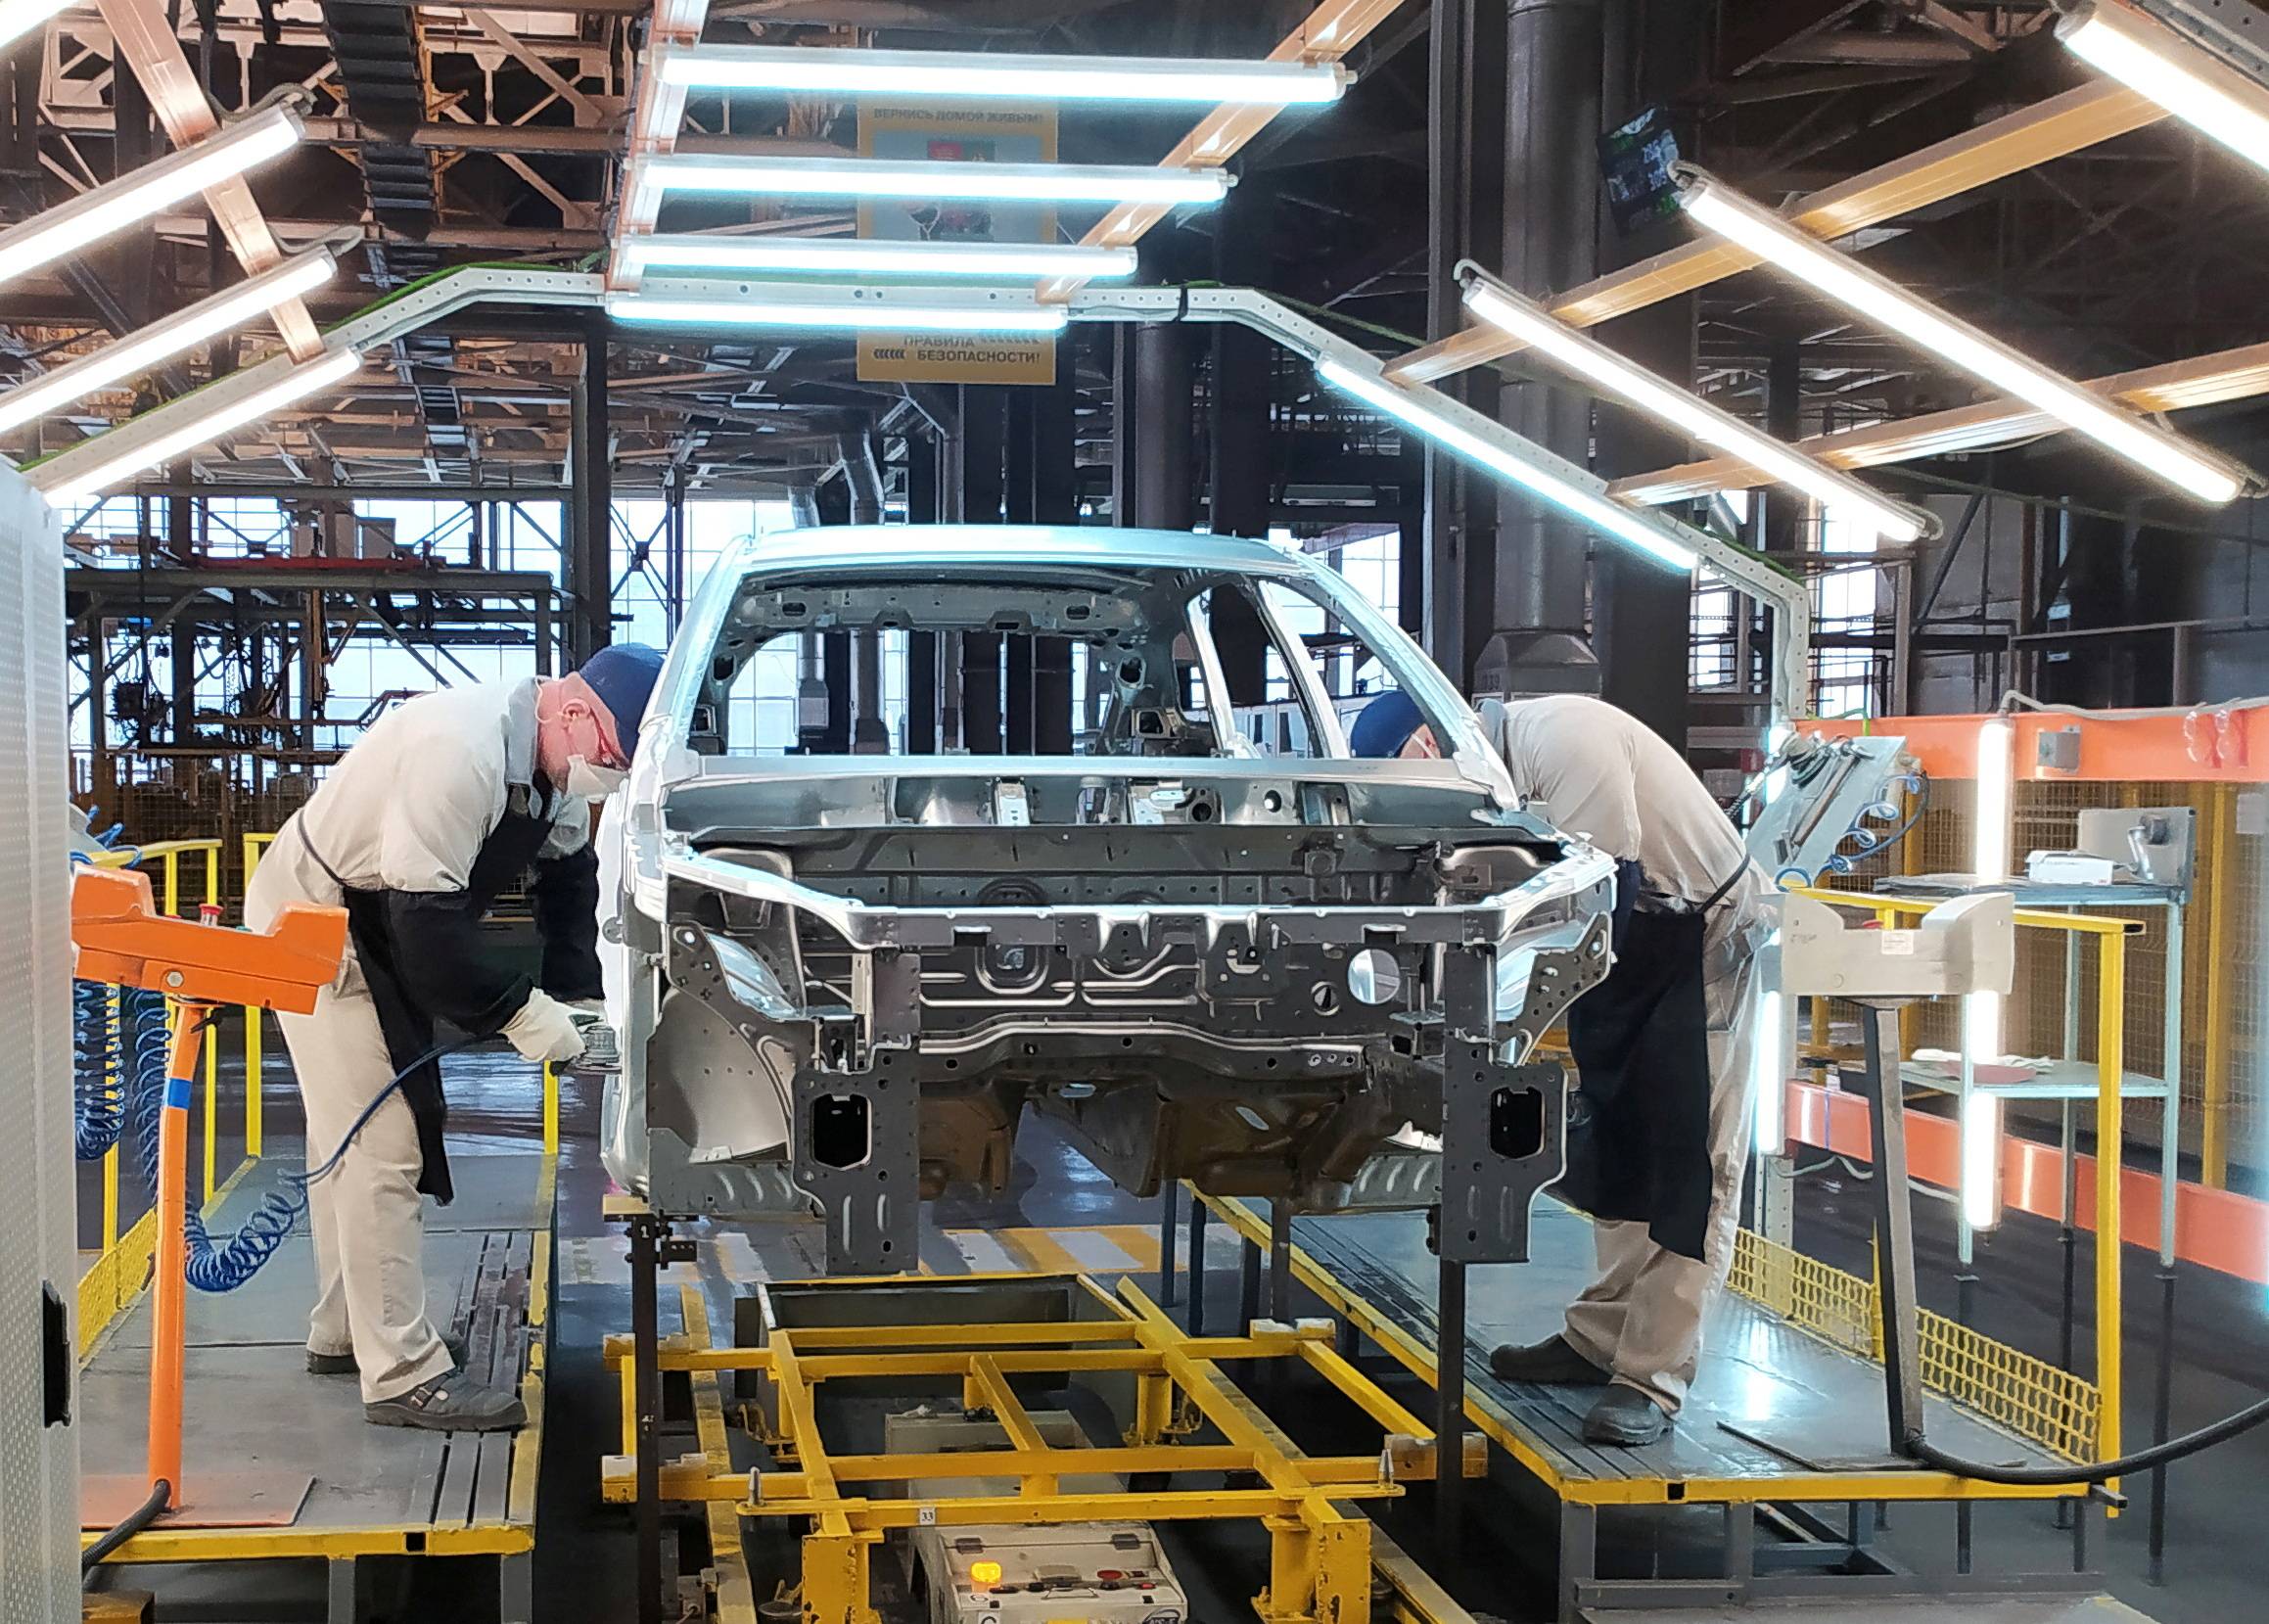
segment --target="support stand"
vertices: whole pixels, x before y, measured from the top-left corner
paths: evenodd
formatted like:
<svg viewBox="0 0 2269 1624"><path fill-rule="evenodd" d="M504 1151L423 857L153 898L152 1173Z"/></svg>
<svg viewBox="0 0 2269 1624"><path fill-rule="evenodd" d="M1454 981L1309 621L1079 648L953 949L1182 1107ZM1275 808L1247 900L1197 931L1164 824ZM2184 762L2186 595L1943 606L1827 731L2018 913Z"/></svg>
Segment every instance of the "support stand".
<svg viewBox="0 0 2269 1624"><path fill-rule="evenodd" d="M1170 1310L1175 1306L1178 1286L1177 1272L1178 1210L1180 1189L1179 1181L1167 1180L1161 1194L1160 1242L1160 1266L1157 1301L1160 1307Z"/></svg>
<svg viewBox="0 0 2269 1624"><path fill-rule="evenodd" d="M2172 1375L2174 1356L2176 1275L2170 1267L2159 1274L2161 1289L2158 1367L2154 1404L2153 1445L2164 1444L2170 1435ZM2153 1585L2162 1584L2168 1495L2167 1468L2163 1464L2152 1469L2148 1575Z"/></svg>
<svg viewBox="0 0 2269 1624"><path fill-rule="evenodd" d="M1188 1254L1189 1258L1189 1304L1187 1318L1189 1334L1194 1337L1204 1334L1206 1276L1206 1240L1209 1210L1203 1197L1193 1196L1190 1206Z"/></svg>
<svg viewBox="0 0 2269 1624"><path fill-rule="evenodd" d="M635 1514L638 1624L663 1624L664 1608L660 1482L662 1399L659 1346L658 1287L660 1271L670 1263L693 1260L693 1241L674 1236L670 1219L645 1211L631 1214L626 1222L631 1278L636 1502Z"/></svg>
<svg viewBox="0 0 2269 1624"><path fill-rule="evenodd" d="M1900 1060L1899 1010L1906 999L1861 1000L1869 1012L1865 1027L1865 1091L1870 1095L1875 1230L1877 1248L1887 1429L1891 1449L1902 1456L1922 1431L1923 1415L1912 1215L1903 1095L1897 1082Z"/></svg>
<svg viewBox="0 0 2269 1624"><path fill-rule="evenodd" d="M1293 1214L1288 1200L1280 1198L1271 1202L1271 1235L1269 1257L1269 1301L1271 1318L1280 1322L1289 1323L1292 1318L1292 1305L1291 1235Z"/></svg>
<svg viewBox="0 0 2269 1624"><path fill-rule="evenodd" d="M1459 1464L1464 1459L1465 1416L1466 1264L1445 1257L1439 1263L1436 1349L1437 1388L1435 1504L1437 1544L1446 1558L1459 1549L1463 1493L1462 1474Z"/></svg>

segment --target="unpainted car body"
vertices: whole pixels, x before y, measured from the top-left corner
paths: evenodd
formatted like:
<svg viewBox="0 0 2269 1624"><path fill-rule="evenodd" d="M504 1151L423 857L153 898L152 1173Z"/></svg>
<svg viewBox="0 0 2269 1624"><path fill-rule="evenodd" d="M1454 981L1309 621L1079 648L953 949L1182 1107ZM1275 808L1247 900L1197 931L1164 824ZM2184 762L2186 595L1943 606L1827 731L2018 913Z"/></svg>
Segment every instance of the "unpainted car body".
<svg viewBox="0 0 2269 1624"><path fill-rule="evenodd" d="M1442 1204L1445 1252L1477 1261L1522 1254L1529 1198L1560 1172L1564 1095L1557 1068L1527 1064L1536 1035L1606 970L1612 862L1526 813L1460 697L1404 633L1330 568L1270 542L1136 530L870 527L800 532L745 543L714 570L672 645L604 857L622 906L612 921L625 1068L608 1090L608 1168L665 1212L737 1218L817 1203L836 1269L911 1269L918 1198L957 1183L1001 1187L1025 1111L1049 1114L1114 1181L1138 1192L1183 1178L1210 1191L1285 1197L1315 1211L1361 1203ZM1406 689L1448 749L1442 761L1351 760L1332 682ZM1441 1162L1397 1140L1412 1125L1453 1146Z"/></svg>

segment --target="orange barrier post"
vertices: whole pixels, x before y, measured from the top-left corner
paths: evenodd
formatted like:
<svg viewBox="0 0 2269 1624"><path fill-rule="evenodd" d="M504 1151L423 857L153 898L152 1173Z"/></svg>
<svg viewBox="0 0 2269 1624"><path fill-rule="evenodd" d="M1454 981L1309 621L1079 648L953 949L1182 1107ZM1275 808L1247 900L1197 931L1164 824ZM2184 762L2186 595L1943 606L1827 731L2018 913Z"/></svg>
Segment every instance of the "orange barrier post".
<svg viewBox="0 0 2269 1624"><path fill-rule="evenodd" d="M182 1472L182 1412L185 1359L187 1154L190 1102L199 1061L205 1007L179 1002L169 1048L165 1098L161 1118L157 1243L152 1290L153 1331L147 1453L147 1487L154 1490L162 1481L169 1486L167 1508L178 1508L185 1499Z"/></svg>

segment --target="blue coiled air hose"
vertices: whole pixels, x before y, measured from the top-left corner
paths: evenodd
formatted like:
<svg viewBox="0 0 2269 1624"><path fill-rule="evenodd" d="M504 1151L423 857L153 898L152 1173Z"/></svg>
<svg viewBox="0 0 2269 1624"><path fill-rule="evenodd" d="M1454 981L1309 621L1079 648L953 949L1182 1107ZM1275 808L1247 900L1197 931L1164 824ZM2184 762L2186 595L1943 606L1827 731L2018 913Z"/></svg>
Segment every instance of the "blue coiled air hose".
<svg viewBox="0 0 2269 1624"><path fill-rule="evenodd" d="M116 1144L124 1121L124 1081L109 986L75 979L72 986L74 1150L78 1160L99 1160Z"/></svg>
<svg viewBox="0 0 2269 1624"><path fill-rule="evenodd" d="M364 1126L409 1076L428 1063L471 1045L477 1039L469 1037L434 1047L397 1072L361 1111L324 1164L302 1174L288 1174L232 1235L217 1239L209 1234L194 1205L186 1214L187 1278L192 1287L209 1293L229 1292L247 1283L286 1241L307 1204L308 1187L335 1170ZM166 1001L162 994L137 989L120 990L122 1023L125 1030L125 1082L132 1108L141 1171L149 1189L157 1188L160 1155L160 1121L168 1088ZM193 1080L173 1080L185 1091ZM213 1017L206 1012L195 1017L208 1023Z"/></svg>

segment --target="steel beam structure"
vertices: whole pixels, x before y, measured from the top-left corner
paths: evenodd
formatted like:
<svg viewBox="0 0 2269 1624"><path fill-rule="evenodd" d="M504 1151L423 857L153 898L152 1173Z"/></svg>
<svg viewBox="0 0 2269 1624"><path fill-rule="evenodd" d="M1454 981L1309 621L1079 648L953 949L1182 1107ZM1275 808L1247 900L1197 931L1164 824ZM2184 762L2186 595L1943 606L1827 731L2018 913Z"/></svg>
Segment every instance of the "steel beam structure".
<svg viewBox="0 0 2269 1624"><path fill-rule="evenodd" d="M176 147L188 147L216 133L220 124L159 0L97 0L116 51L144 89L153 111ZM245 271L255 274L277 264L284 255L242 175L218 183L204 194L214 220ZM303 304L295 299L276 307L275 317L289 352L303 361L322 351L323 342Z"/></svg>
<svg viewBox="0 0 2269 1624"><path fill-rule="evenodd" d="M1830 240L1907 214L1984 185L2161 120L2165 111L2125 88L2099 83L2034 104L1804 198L1786 211L1792 224ZM1719 239L1693 241L1557 294L1549 301L1553 315L1572 326L1590 327L1756 267L1756 257ZM1518 352L1520 342L1498 328L1470 327L1399 357L1388 370L1401 384L1430 382Z"/></svg>

